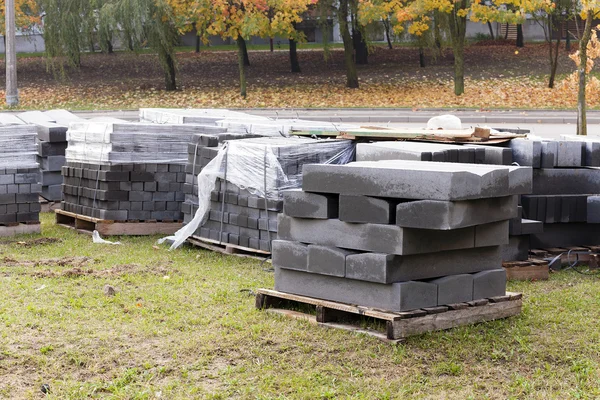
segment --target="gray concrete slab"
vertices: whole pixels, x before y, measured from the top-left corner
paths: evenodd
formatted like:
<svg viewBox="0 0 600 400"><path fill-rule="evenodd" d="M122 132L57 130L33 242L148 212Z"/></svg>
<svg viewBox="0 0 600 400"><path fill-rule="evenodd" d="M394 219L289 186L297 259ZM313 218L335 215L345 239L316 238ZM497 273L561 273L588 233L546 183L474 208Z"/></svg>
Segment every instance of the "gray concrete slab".
<svg viewBox="0 0 600 400"><path fill-rule="evenodd" d="M516 218L518 209L518 196L513 196L472 200L449 202L433 200L425 200L399 203L396 208L396 224L401 227L426 229L449 230Z"/></svg>
<svg viewBox="0 0 600 400"><path fill-rule="evenodd" d="M307 271L308 267L308 245L297 242L278 240L272 240L272 262L273 266L289 269L304 271Z"/></svg>
<svg viewBox="0 0 600 400"><path fill-rule="evenodd" d="M303 171L303 190L313 192L346 194L396 198L442 200L463 200L476 198L497 197L513 194L509 188L509 171L508 167L484 165L403 161L380 161L378 162L357 162L344 165L305 165Z"/></svg>
<svg viewBox="0 0 600 400"><path fill-rule="evenodd" d="M341 221L357 223L366 223L387 224L394 223L396 218L396 207L398 200L378 198L366 196L339 195L339 218Z"/></svg>
<svg viewBox="0 0 600 400"><path fill-rule="evenodd" d="M473 295L474 279L472 274L459 274L457 275L453 275L442 277L429 281L437 286L438 290L438 305L454 304L471 301L473 300Z"/></svg>
<svg viewBox="0 0 600 400"><path fill-rule="evenodd" d="M283 190L283 212L287 215L292 217L324 219L334 218L338 218L338 196L325 194L305 192L300 189Z"/></svg>
<svg viewBox="0 0 600 400"><path fill-rule="evenodd" d="M357 252L336 247L312 244L308 246L308 265L307 272L341 277L345 277L346 265L346 256L353 254Z"/></svg>
<svg viewBox="0 0 600 400"><path fill-rule="evenodd" d="M432 283L411 281L387 285L337 277L284 269L275 267L275 290L284 292L327 300L392 311L406 311L426 307L432 307L437 305L437 286Z"/></svg>
<svg viewBox="0 0 600 400"><path fill-rule="evenodd" d="M481 248L447 251L415 255L401 256L379 253L360 253L347 256L346 261L346 277L354 279L388 284L388 283L435 278L448 275L471 273L500 268L502 260L499 246Z"/></svg>
<svg viewBox="0 0 600 400"><path fill-rule="evenodd" d="M480 272L473 275L473 298L474 300L506 295L506 273L504 269L499 269L497 270Z"/></svg>

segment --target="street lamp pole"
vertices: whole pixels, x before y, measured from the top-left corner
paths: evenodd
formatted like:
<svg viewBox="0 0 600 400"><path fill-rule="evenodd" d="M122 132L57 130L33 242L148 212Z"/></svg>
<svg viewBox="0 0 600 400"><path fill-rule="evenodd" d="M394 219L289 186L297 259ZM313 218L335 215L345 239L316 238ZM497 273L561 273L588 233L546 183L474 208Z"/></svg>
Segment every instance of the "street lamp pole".
<svg viewBox="0 0 600 400"><path fill-rule="evenodd" d="M15 5L14 0L5 0L5 45L6 81L6 102L9 107L16 107L19 103L17 80L17 66L15 40L15 31L16 27L15 18Z"/></svg>

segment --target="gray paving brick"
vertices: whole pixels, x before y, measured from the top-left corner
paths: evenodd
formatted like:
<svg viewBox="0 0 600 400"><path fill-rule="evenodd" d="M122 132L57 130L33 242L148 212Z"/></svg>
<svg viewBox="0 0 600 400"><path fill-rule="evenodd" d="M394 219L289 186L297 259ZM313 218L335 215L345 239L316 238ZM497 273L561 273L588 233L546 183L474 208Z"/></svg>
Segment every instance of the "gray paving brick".
<svg viewBox="0 0 600 400"><path fill-rule="evenodd" d="M326 219L338 217L338 195L333 195L305 192L300 189L283 190L283 212L287 215L292 217Z"/></svg>
<svg viewBox="0 0 600 400"><path fill-rule="evenodd" d="M339 195L339 219L346 222L387 224L394 223L396 218L396 206L399 200L377 198L367 196Z"/></svg>
<svg viewBox="0 0 600 400"><path fill-rule="evenodd" d="M404 311L437 305L437 286L431 283L411 281L386 285L337 277L284 269L275 267L275 290L333 301L393 311Z"/></svg>
<svg viewBox="0 0 600 400"><path fill-rule="evenodd" d="M436 285L438 290L438 305L454 304L471 301L473 300L473 295L474 279L472 274L458 274L437 278L428 282Z"/></svg>
<svg viewBox="0 0 600 400"><path fill-rule="evenodd" d="M485 271L473 274L473 298L474 300L506 295L506 273L504 269L497 269L499 270Z"/></svg>
<svg viewBox="0 0 600 400"><path fill-rule="evenodd" d="M307 271L313 273L343 277L345 276L346 257L349 255L357 253L356 252L331 246L313 245L308 245L308 267Z"/></svg>

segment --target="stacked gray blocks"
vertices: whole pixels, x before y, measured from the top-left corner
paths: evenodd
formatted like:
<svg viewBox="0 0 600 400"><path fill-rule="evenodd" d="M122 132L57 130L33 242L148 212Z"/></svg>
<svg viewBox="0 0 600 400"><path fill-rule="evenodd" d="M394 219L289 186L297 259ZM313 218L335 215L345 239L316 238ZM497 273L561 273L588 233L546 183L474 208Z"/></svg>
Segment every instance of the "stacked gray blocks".
<svg viewBox="0 0 600 400"><path fill-rule="evenodd" d="M61 169L64 181L62 186L64 199L60 207L65 211L88 216L104 220L125 221L160 221L169 222L182 220L181 204L184 199L183 187L185 180L184 166L176 164L130 164L108 165L69 162Z"/></svg>
<svg viewBox="0 0 600 400"><path fill-rule="evenodd" d="M326 162L338 155L339 147L331 148L329 143L337 143L351 149L349 142L278 138L253 138L248 135L226 133L218 135L197 135L188 147L188 162L186 166L185 201L183 205L184 222L188 223L192 220L198 208L198 176L218 153L223 143L235 140L236 146L243 151L247 147L253 151L244 152L250 168L265 170L265 175L275 186L275 192L266 197L255 190L241 188L229 179L227 173L216 181L215 188L210 194L210 205L206 221L195 231L195 236L233 245L270 252L272 240L276 238L278 227L278 216L283 210L283 197L287 198L289 204L294 204L295 216L300 216L304 214L317 215L325 219L337 215L337 196L317 195L308 195L300 190L285 190L299 186L301 179L301 171L305 164ZM226 171L231 162L238 168L237 161L231 159L236 153L223 155ZM274 155L280 165L276 168L264 159L267 152ZM263 188L262 177L258 187Z"/></svg>
<svg viewBox="0 0 600 400"><path fill-rule="evenodd" d="M357 146L357 153L356 157L357 161L374 161L391 160L426 161L464 163L486 164L499 165L510 165L512 162L512 153L510 149L492 146L447 144L438 143L416 142L402 141L404 142L387 142L359 143Z"/></svg>
<svg viewBox="0 0 600 400"><path fill-rule="evenodd" d="M302 191L285 191L283 213L279 216L278 239L273 242L273 260L276 290L340 302L396 311L402 311L470 301L505 294L506 274L501 268L502 256L501 247L509 242L509 221L519 216L518 196L524 188L531 187L531 169L488 165L444 164L435 162L387 161L355 162L343 166L327 165L309 165L304 168ZM509 184L509 176L517 177L518 183Z"/></svg>
<svg viewBox="0 0 600 400"><path fill-rule="evenodd" d="M18 114L18 118L27 123L35 125L37 129L38 137L37 147L38 153L38 162L40 166L42 187L41 196L50 201L62 201L62 177L61 172L62 166L66 164L65 153L67 146L66 133L70 122L75 121L81 121L82 119L65 110L54 110L45 112L35 111L26 112Z"/></svg>
<svg viewBox="0 0 600 400"><path fill-rule="evenodd" d="M535 248L564 247L582 245L598 245L598 237L594 233L600 222L600 211L597 200L600 193L600 138L563 135L560 140L551 141L514 139L510 144L514 154L514 160L521 165L530 165L534 167L532 193L522 196L521 203L524 221L511 227L511 232L521 230L524 234L530 234L530 247ZM587 236L578 232L588 232Z"/></svg>
<svg viewBox="0 0 600 400"><path fill-rule="evenodd" d="M0 225L6 226L21 223L39 223L39 214L40 210L39 195L41 191L39 164L37 164L36 147L36 129L33 125L18 123L13 124L8 121L2 120L7 123L0 124Z"/></svg>

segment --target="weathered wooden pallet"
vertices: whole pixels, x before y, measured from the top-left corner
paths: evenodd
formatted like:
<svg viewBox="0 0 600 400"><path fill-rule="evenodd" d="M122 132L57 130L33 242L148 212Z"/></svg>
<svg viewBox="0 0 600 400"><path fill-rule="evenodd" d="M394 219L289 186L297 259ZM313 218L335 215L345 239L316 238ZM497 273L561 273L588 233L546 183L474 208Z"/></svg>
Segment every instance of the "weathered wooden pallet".
<svg viewBox="0 0 600 400"><path fill-rule="evenodd" d="M90 234L96 229L101 236L143 236L160 234L163 235L170 235L174 233L182 227L182 222L164 221L128 221L124 222L99 219L69 212L60 209L55 211L56 217L56 224L62 226L75 230L81 233Z"/></svg>
<svg viewBox="0 0 600 400"><path fill-rule="evenodd" d="M232 244L225 243L193 235L187 240L190 244L209 250L229 255L233 255L241 257L253 258L263 260L271 254L270 252Z"/></svg>
<svg viewBox="0 0 600 400"><path fill-rule="evenodd" d="M506 296L501 296L464 303L453 304L404 312L394 312L329 301L266 289L259 289L256 295L255 304L258 309L264 309L274 313L298 319L303 319L321 326L363 333L373 336L385 341L393 342L401 340L410 336L493 320L505 318L520 314L522 305L522 294L507 292ZM378 330L362 328L358 322L362 321L366 317L385 324L385 333ZM316 307L316 315L291 310L301 305L307 305Z"/></svg>
<svg viewBox="0 0 600 400"><path fill-rule="evenodd" d="M576 261L580 264L586 265L590 268L595 269L600 268L600 246L585 245L583 246L578 246L555 248L533 249L529 252L531 257L539 259L546 259L557 257L560 255L560 265L564 266L568 266L572 264Z"/></svg>
<svg viewBox="0 0 600 400"><path fill-rule="evenodd" d="M30 222L19 223L9 224L5 224L0 226L0 237L5 237L12 236L20 234L36 234L41 232L41 226L39 221L32 221Z"/></svg>
<svg viewBox="0 0 600 400"><path fill-rule="evenodd" d="M549 266L547 261L538 259L531 258L525 261L519 261L503 262L502 265L506 272L508 280L533 281L544 280L549 280Z"/></svg>
<svg viewBox="0 0 600 400"><path fill-rule="evenodd" d="M452 143L457 142L480 142L497 143L519 137L523 137L527 134L509 133L492 134L489 128L483 128L479 127L456 130L433 130L406 128L400 128L372 127L366 126L354 129L335 131L309 130L293 130L291 134L300 136L333 137L352 140L359 139L382 140L410 140L440 142Z"/></svg>

